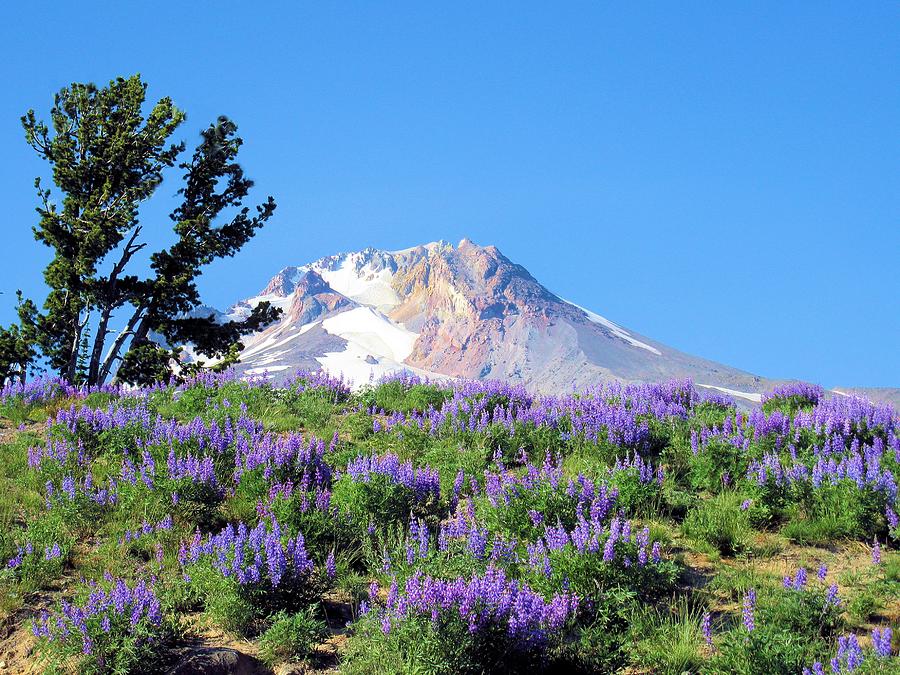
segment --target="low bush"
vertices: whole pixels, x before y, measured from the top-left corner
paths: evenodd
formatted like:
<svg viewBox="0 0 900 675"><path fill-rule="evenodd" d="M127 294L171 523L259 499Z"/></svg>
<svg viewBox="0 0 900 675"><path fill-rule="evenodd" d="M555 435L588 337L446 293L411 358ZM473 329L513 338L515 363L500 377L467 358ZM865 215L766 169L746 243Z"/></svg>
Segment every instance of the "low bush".
<svg viewBox="0 0 900 675"><path fill-rule="evenodd" d="M206 611L227 629L247 634L257 633L264 618L280 610L297 613L319 600L320 583L314 575L314 565L307 552L302 535L287 538L276 521L271 526L262 520L255 528L249 529L242 522L236 527L229 525L219 533L203 539L198 532L189 545L183 545L179 557L191 596L203 605Z"/></svg>
<svg viewBox="0 0 900 675"><path fill-rule="evenodd" d="M697 541L705 543L723 554L732 555L746 549L751 543L752 531L746 510L741 508L744 502L742 495L732 492L724 492L700 504L688 513L682 528L685 535Z"/></svg>
<svg viewBox="0 0 900 675"><path fill-rule="evenodd" d="M280 610L270 618L270 626L259 636L259 654L264 663L271 666L286 662L305 660L312 655L315 646L328 635L327 627L322 620L317 617L313 608L307 608L292 615Z"/></svg>
<svg viewBox="0 0 900 675"><path fill-rule="evenodd" d="M161 654L167 640L176 634L176 624L163 614L153 581L140 581L132 585L121 579L108 579L101 584L82 589L76 602L63 602L52 612L43 612L33 625L33 632L38 638L37 650L46 667L51 670L62 670L74 660L80 673L102 673L153 672L162 667Z"/></svg>

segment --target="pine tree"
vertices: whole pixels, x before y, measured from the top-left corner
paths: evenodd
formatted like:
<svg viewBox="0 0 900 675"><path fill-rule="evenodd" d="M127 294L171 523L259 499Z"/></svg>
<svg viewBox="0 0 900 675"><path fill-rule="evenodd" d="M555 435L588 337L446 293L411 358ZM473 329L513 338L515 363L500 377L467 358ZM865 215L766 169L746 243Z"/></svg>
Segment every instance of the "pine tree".
<svg viewBox="0 0 900 675"><path fill-rule="evenodd" d="M23 382L31 370L37 355L36 344L36 317L38 313L37 308L32 301L24 299L21 292L17 292L17 311L20 323L12 325L8 328L0 327L0 384L17 379Z"/></svg>
<svg viewBox="0 0 900 675"><path fill-rule="evenodd" d="M257 330L278 316L276 310L262 302L245 321L216 323L212 317L198 318L190 314L201 303L195 282L204 267L217 258L234 256L272 216L276 206L272 196L252 210L243 203L253 185L236 160L242 141L233 122L224 116L201 132L201 140L191 157L177 165L183 172L183 186L179 190L180 203L170 214L171 224L142 223L138 209L156 194L165 170L175 167L186 146L170 141L186 117L168 97L158 101L144 117L147 85L137 75L112 81L105 87L75 83L57 93L50 114L50 125L38 120L32 109L22 119L27 141L52 168L53 180L62 197L60 207L51 200L52 192L37 179L40 221L34 229L35 238L55 252L43 275L50 290L42 312L34 316L34 336L47 363L69 381L102 384L118 369L118 378L136 382L154 381L170 374L180 344L193 343L197 352L211 358L224 358L234 353L241 336ZM135 256L148 245L142 237L145 228L172 228L176 243L150 254L150 274L134 274ZM114 318L125 323L112 340ZM78 368L83 343L84 368Z"/></svg>

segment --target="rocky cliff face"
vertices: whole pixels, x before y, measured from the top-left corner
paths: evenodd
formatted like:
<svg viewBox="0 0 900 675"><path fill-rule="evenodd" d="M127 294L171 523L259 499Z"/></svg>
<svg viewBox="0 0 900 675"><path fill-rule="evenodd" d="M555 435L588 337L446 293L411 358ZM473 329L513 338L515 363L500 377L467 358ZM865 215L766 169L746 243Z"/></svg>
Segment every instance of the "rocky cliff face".
<svg viewBox="0 0 900 675"><path fill-rule="evenodd" d="M361 384L401 368L432 376L508 379L544 391L564 391L605 380L644 381L689 377L699 384L737 392L752 401L769 383L750 374L683 353L629 331L603 317L566 302L541 285L526 269L509 260L494 246L480 246L464 239L458 246L437 242L395 252L372 249L331 256L304 266L288 267L276 274L260 294L237 303L228 311L233 318L243 316L258 302L266 300L283 309L282 320L246 341L241 367L247 373L267 372L285 378L300 368L321 367Z"/></svg>
<svg viewBox="0 0 900 675"><path fill-rule="evenodd" d="M282 320L303 326L321 319L332 313L353 307L356 303L333 290L320 275L313 271L304 274L297 283L293 285L290 297L290 304Z"/></svg>

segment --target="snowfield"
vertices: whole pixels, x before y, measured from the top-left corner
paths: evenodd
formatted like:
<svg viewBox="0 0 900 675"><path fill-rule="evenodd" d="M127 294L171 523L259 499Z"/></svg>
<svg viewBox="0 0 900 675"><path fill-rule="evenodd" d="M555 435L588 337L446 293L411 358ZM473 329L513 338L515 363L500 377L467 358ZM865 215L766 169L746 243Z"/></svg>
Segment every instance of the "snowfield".
<svg viewBox="0 0 900 675"><path fill-rule="evenodd" d="M347 341L347 346L343 352L329 352L316 359L329 374L343 376L352 386L357 387L399 370L417 371L402 362L411 354L418 335L392 322L379 312L369 307L359 307L323 320L322 329Z"/></svg>
<svg viewBox="0 0 900 675"><path fill-rule="evenodd" d="M345 296L361 304L375 307L381 311L389 310L400 303L400 298L391 286L393 275L389 269L375 271L371 264L367 264L357 271L354 256L348 256L338 270L316 269L322 278L335 290Z"/></svg>

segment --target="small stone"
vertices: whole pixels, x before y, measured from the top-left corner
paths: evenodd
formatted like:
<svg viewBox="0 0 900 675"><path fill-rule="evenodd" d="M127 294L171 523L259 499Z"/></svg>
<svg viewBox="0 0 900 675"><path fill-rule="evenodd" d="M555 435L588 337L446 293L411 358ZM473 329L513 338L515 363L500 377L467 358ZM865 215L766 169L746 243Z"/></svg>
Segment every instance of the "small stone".
<svg viewBox="0 0 900 675"><path fill-rule="evenodd" d="M252 675L258 671L259 662L246 654L232 649L224 648L206 648L189 655L172 671L172 675Z"/></svg>

